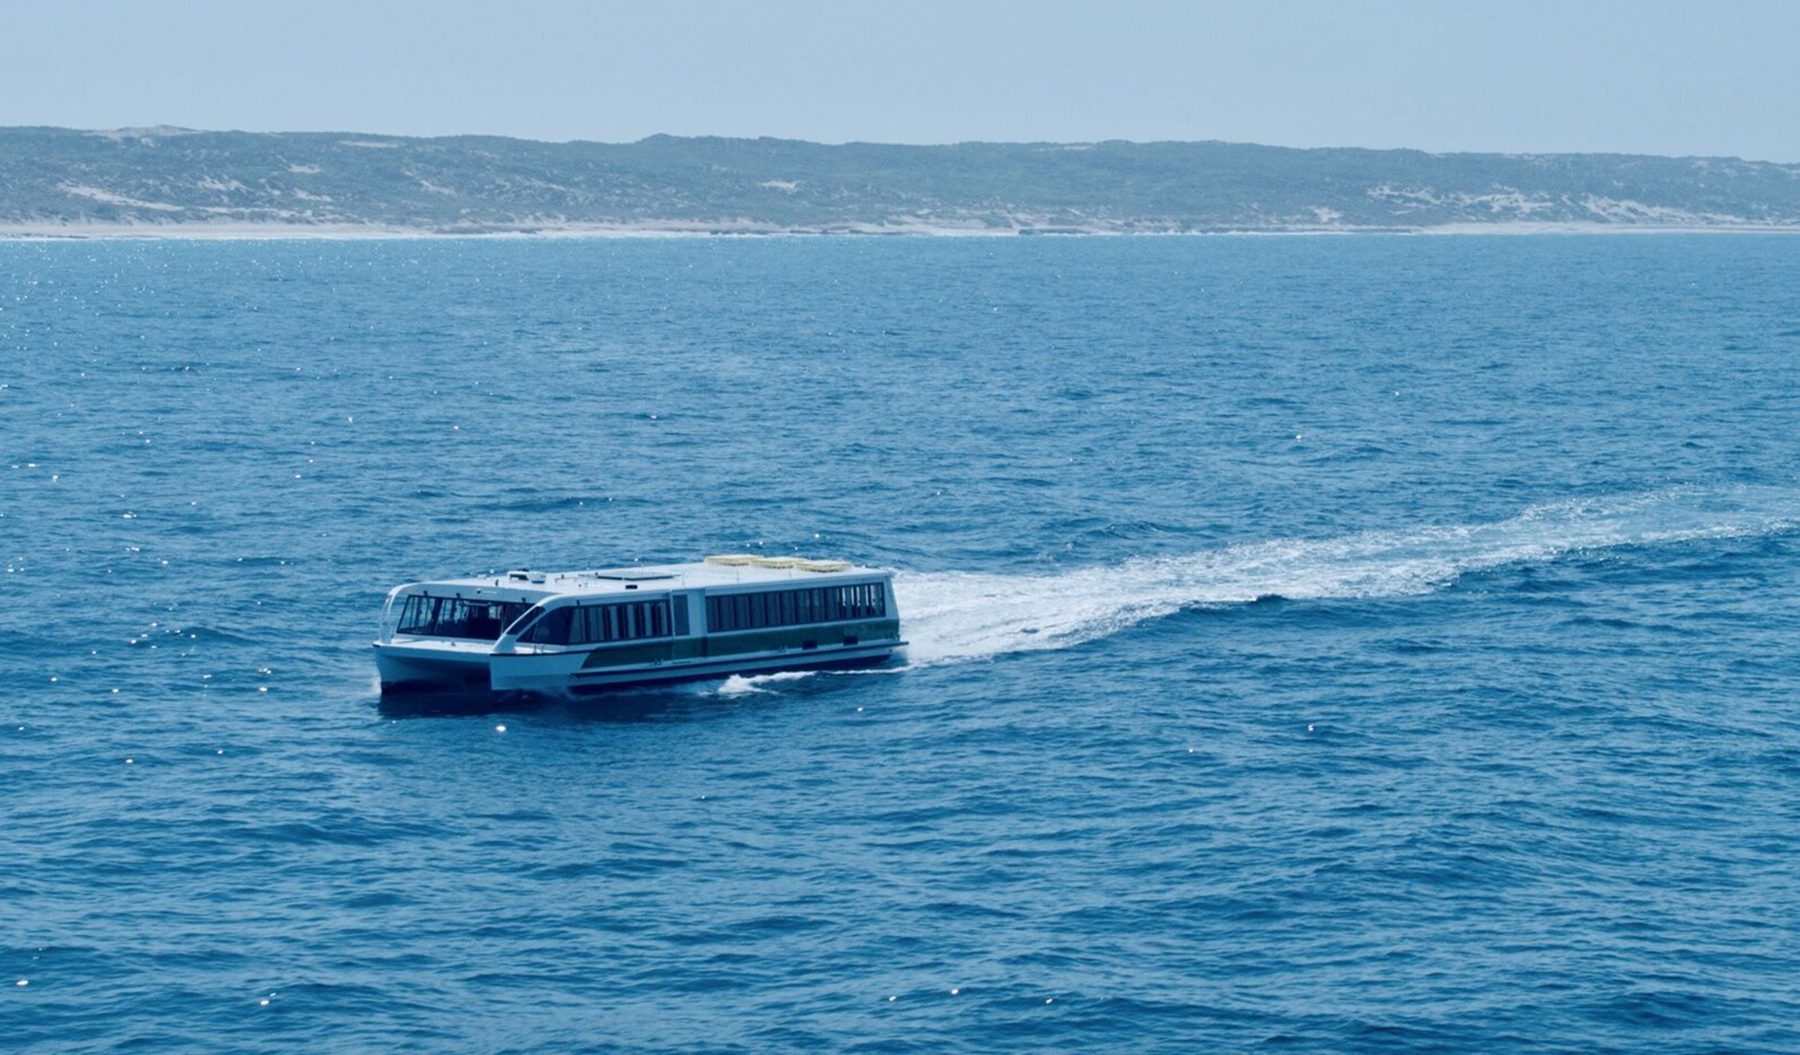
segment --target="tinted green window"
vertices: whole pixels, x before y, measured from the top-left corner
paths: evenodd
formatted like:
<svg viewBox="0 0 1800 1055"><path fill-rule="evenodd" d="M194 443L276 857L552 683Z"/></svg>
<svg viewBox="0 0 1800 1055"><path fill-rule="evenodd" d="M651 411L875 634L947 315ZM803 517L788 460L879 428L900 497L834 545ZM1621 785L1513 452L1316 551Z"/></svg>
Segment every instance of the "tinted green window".
<svg viewBox="0 0 1800 1055"><path fill-rule="evenodd" d="M843 586L740 593L706 598L707 628L716 633L880 617L886 612L886 592L884 584L856 584ZM678 598L675 616L675 634L686 634L684 611ZM659 609L656 635L667 634L666 624Z"/></svg>
<svg viewBox="0 0 1800 1055"><path fill-rule="evenodd" d="M525 639L533 643L560 645L568 643L571 629L571 608L563 608L550 611L528 632Z"/></svg>

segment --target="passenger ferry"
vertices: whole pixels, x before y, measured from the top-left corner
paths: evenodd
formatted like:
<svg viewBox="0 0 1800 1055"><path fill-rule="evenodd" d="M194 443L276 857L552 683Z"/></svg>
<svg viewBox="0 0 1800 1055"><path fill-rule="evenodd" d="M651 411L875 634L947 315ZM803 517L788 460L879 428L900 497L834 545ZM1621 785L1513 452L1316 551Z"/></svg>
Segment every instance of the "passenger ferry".
<svg viewBox="0 0 1800 1055"><path fill-rule="evenodd" d="M374 647L383 693L450 687L588 693L629 685L725 677L729 675L872 665L886 661L902 644L890 573L835 561L725 553L695 563L556 573L522 570L495 576L412 583L389 592Z"/></svg>

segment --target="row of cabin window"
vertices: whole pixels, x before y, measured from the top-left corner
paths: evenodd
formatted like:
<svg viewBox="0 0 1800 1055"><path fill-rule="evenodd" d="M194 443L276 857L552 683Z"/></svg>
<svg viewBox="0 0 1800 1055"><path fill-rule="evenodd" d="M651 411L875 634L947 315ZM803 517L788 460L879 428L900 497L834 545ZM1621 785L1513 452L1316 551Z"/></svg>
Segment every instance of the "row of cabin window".
<svg viewBox="0 0 1800 1055"><path fill-rule="evenodd" d="M669 637L672 633L684 635L688 632L685 602L676 604L672 621L668 601L652 601L564 607L549 611L519 639L534 644L570 645L627 641Z"/></svg>
<svg viewBox="0 0 1800 1055"><path fill-rule="evenodd" d="M405 598L396 627L398 633L409 635L496 641L505 629L531 606L525 603L436 597L424 595L412 595Z"/></svg>
<svg viewBox="0 0 1800 1055"><path fill-rule="evenodd" d="M710 596L707 600L707 630L712 633L879 617L885 615L885 589L881 583Z"/></svg>

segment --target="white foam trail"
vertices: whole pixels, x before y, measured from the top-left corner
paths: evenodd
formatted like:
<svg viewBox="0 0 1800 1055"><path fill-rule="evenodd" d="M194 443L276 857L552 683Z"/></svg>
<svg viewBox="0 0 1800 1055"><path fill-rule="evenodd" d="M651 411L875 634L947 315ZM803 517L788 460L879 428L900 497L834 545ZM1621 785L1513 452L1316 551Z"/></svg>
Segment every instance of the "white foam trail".
<svg viewBox="0 0 1800 1055"><path fill-rule="evenodd" d="M732 675L714 689L713 694L721 696L737 696L771 691L763 686L776 683L796 680L812 676L813 671L784 671L761 675Z"/></svg>
<svg viewBox="0 0 1800 1055"><path fill-rule="evenodd" d="M941 572L896 574L895 586L912 664L984 658L1006 652L1070 647L1188 607L1241 603L1272 596L1294 599L1345 599L1390 597L1431 592L1469 573L1517 563L1548 561L1572 552L1788 531L1800 523L1800 492L1762 488L1707 489L1677 488L1646 494L1567 501L1531 507L1509 520L1469 525L1428 526L1323 539L1287 539L1234 545L1186 556L1127 560L1122 563L1035 575Z"/></svg>

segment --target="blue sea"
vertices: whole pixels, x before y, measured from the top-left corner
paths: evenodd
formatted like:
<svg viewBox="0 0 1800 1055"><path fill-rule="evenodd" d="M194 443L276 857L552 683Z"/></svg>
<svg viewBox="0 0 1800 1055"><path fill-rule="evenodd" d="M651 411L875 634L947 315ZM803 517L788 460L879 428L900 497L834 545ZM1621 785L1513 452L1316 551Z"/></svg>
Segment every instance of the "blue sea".
<svg viewBox="0 0 1800 1055"><path fill-rule="evenodd" d="M1800 1042L1800 242L1785 236L239 241L0 244L0 1049L62 1052L508 1051L1797 1052ZM738 551L844 558L895 569L908 656L878 671L737 679L596 698L383 703L369 647L385 590L402 581L519 567L580 568Z"/></svg>

